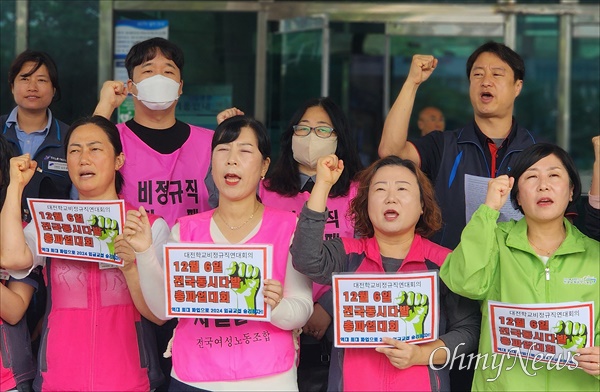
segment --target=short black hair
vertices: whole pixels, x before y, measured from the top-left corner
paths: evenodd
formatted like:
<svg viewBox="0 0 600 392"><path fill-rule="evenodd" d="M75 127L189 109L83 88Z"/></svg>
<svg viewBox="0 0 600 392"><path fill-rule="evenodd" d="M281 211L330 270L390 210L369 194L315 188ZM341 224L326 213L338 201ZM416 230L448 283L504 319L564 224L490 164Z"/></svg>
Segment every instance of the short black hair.
<svg viewBox="0 0 600 392"><path fill-rule="evenodd" d="M514 177L514 183L510 195L512 206L523 214L522 208L519 204L517 198L519 194L519 188L518 183L519 179L524 173L528 169L538 161L550 155L555 155L561 161L569 176L570 184L573 188L573 195L572 199L569 203L567 209L575 204L581 193L581 181L574 162L570 155L563 149L556 145L548 143L539 143L528 147L518 154L518 156L510 172L510 176Z"/></svg>
<svg viewBox="0 0 600 392"><path fill-rule="evenodd" d="M92 124L98 126L107 136L114 150L115 156L117 156L123 152L123 148L118 130L114 123L102 116L94 115L93 116L81 118L72 123L66 134L64 146L66 155L68 160L68 147L70 138L75 130L83 125ZM122 173L117 169L115 179L115 186L117 194L120 194L123 187L124 181Z"/></svg>
<svg viewBox="0 0 600 392"><path fill-rule="evenodd" d="M169 60L173 61L183 76L184 56L183 51L175 44L163 38L155 37L135 44L129 51L125 60L125 66L127 70L129 79L133 79L133 71L135 67L145 62L153 59L160 53Z"/></svg>
<svg viewBox="0 0 600 392"><path fill-rule="evenodd" d="M273 168L272 172L267 175L268 180L265 184L266 188L281 195L292 197L297 195L300 191L300 174L298 164L293 157L292 140L294 133L293 126L298 124L308 109L314 107L322 107L329 117L337 137L337 146L335 154L344 161L344 169L339 179L330 191L329 197L338 197L347 195L352 181L358 172L363 168L351 131L349 121L341 108L329 97L320 97L307 100L297 109L281 136L280 156Z"/></svg>
<svg viewBox="0 0 600 392"><path fill-rule="evenodd" d="M55 89L55 93L53 97L53 102L59 100L61 96L61 91L59 83L58 72L56 64L49 54L45 52L39 51L26 50L17 56L13 61L9 69L8 76L8 81L10 86L13 87L15 79L18 77L25 63L30 62L35 63L34 67L28 72L22 75L27 77L30 76L38 70L42 65L46 66L52 87Z"/></svg>
<svg viewBox="0 0 600 392"><path fill-rule="evenodd" d="M215 130L212 140L211 147L211 152L215 149L217 145L235 141L239 136L243 127L248 127L252 129L258 141L258 148L261 153L263 160L270 158L271 150L271 145L268 132L265 126L259 121L249 116L243 115L230 117L219 124Z"/></svg>
<svg viewBox="0 0 600 392"><path fill-rule="evenodd" d="M510 66L514 74L515 83L518 80L524 80L525 74L525 65L524 61L520 55L504 44L492 41L489 41L476 49L469 57L466 64L466 72L467 78L470 78L472 68L474 63L481 54L486 52L493 53Z"/></svg>

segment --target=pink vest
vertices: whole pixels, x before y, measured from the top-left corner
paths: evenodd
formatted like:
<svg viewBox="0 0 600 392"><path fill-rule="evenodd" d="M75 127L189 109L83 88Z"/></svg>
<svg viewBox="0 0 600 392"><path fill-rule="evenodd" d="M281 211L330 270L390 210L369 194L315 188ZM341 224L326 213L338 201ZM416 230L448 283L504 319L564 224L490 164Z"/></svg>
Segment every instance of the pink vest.
<svg viewBox="0 0 600 392"><path fill-rule="evenodd" d="M12 370L9 364L4 364L2 359L5 355L0 355L0 391L6 391L12 389L16 386L16 381L13 374ZM0 318L0 329L3 322ZM2 341L3 345L9 343Z"/></svg>
<svg viewBox="0 0 600 392"><path fill-rule="evenodd" d="M427 391L431 390L430 372L428 366L417 365L401 370L393 366L385 355L377 352L373 349L359 348L345 348L344 352L343 367L343 391ZM415 234L411 247L398 272L415 272L428 270L424 260L429 260L440 266L451 251L420 236ZM366 257L357 269L355 273L384 273L379 247L374 237L364 239L344 239L344 247L347 253L365 253ZM439 388L440 382L438 377L435 382Z"/></svg>
<svg viewBox="0 0 600 392"><path fill-rule="evenodd" d="M350 238L354 238L354 229L352 221L347 217L347 213L350 208L350 202L356 196L358 188L358 183L352 182L347 195L342 197L328 198L327 203L327 207L329 211L328 219L325 226L324 237L325 240L342 237ZM261 181L259 191L259 195L264 205L292 212L299 216L303 206L308 200L310 196L310 192L300 192L294 197L283 196L275 192L266 189ZM331 286L321 285L317 283L313 283L313 301L317 301Z"/></svg>
<svg viewBox="0 0 600 392"><path fill-rule="evenodd" d="M150 391L149 370L149 356L157 353L145 351L140 315L133 302L124 275L118 268L100 269L97 263L52 258L47 263L44 273L48 289L48 303L38 358L39 370L34 383L36 390L49 391L65 390L76 391ZM157 216L149 216L152 225ZM127 211L134 208L126 204Z"/></svg>
<svg viewBox="0 0 600 392"><path fill-rule="evenodd" d="M172 349L173 367L177 375L182 381L195 382L230 381L263 377L288 371L294 364L295 352L292 331L280 329L268 322L237 320L181 318L176 328ZM266 207L258 233L246 243L251 244L273 244L273 279L277 279L284 285L290 243L296 224L296 217L290 213ZM210 234L210 222L214 211L209 211L194 216L179 218L181 242L214 243Z"/></svg>
<svg viewBox="0 0 600 392"><path fill-rule="evenodd" d="M147 211L164 218L171 228L179 217L209 210L208 195L204 182L210 163L213 131L190 125L191 132L189 137L181 148L170 154L161 154L152 149L141 140L124 123L116 124L120 132L126 163L121 169L125 181L121 197L132 204L144 206Z"/></svg>

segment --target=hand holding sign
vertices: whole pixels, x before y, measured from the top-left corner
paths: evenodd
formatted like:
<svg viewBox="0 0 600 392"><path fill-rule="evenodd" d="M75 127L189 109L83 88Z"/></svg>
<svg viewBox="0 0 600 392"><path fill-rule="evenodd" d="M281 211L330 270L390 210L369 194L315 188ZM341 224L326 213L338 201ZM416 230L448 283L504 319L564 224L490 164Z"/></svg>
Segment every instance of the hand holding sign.
<svg viewBox="0 0 600 392"><path fill-rule="evenodd" d="M127 271L135 267L135 262L136 258L134 250L129 243L125 240L123 235L119 235L115 237L114 246L115 244L115 253L118 257L122 259L124 263L122 267L120 267L122 271Z"/></svg>
<svg viewBox="0 0 600 392"><path fill-rule="evenodd" d="M409 292L402 291L395 299L400 309L399 316L402 319L408 324L413 326L415 334L419 335L423 333L425 320L428 314L429 308L429 303L427 295L419 293Z"/></svg>
<svg viewBox="0 0 600 392"><path fill-rule="evenodd" d="M140 253L146 251L152 244L152 230L147 213L143 207L140 207L139 210L129 210L127 213L127 218L124 227L123 232L125 240L129 243L136 252Z"/></svg>
<svg viewBox="0 0 600 392"><path fill-rule="evenodd" d="M117 221L107 217L94 215L91 215L88 221L88 224L93 227L97 227L100 228L101 234L97 237L99 240L106 241L110 254L115 254L114 245L115 238L119 233L119 226Z"/></svg>
<svg viewBox="0 0 600 392"><path fill-rule="evenodd" d="M280 281L273 279L265 279L264 282L263 293L265 302L272 306L270 308L275 309L277 307L283 298L283 288Z"/></svg>
<svg viewBox="0 0 600 392"><path fill-rule="evenodd" d="M576 358L578 363L579 368L580 368L587 373L593 376L600 376L600 347L596 346L581 348L576 351L580 355Z"/></svg>
<svg viewBox="0 0 600 392"><path fill-rule="evenodd" d="M231 277L240 277L240 287L233 290L238 294L242 295L246 302L248 309L252 309L256 310L256 298L259 287L260 289L261 280L260 269L255 266L241 262L240 263L233 261L227 269L227 274Z"/></svg>
<svg viewBox="0 0 600 392"><path fill-rule="evenodd" d="M399 369L405 369L418 364L418 359L421 355L422 349L419 345L402 342L392 338L384 337L383 342L393 347L386 347L377 347L376 351L385 355L386 355L391 364Z"/></svg>

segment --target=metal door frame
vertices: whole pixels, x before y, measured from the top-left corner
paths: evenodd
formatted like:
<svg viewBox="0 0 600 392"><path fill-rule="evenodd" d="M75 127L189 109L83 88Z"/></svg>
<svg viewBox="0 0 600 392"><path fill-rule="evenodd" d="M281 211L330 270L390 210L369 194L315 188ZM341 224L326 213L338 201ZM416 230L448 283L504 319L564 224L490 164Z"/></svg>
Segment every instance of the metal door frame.
<svg viewBox="0 0 600 392"><path fill-rule="evenodd" d="M369 22L411 27L415 31L422 31L434 23L461 23L456 18L473 22L486 20L503 24L504 43L513 48L516 40L516 15L555 15L559 17L559 25L558 116L557 133L559 144L569 152L570 123L571 46L573 38L597 38L600 34L600 11L596 4L581 4L576 0L563 0L558 4L520 4L515 0L500 0L496 3L484 4L424 4L412 3L400 4L364 2L358 3L320 1L314 2L259 0L254 2L244 1L181 1L99 0L98 90L104 81L112 77L113 27L113 11L182 11L205 12L254 12L257 18L255 114L258 119L264 119L266 115L266 67L268 22L299 17L326 15L330 22ZM16 22L15 52L20 53L28 47L29 0L17 0L15 6ZM328 86L322 86L323 92L328 92ZM383 72L389 79L388 71ZM389 59L389 50L386 55Z"/></svg>

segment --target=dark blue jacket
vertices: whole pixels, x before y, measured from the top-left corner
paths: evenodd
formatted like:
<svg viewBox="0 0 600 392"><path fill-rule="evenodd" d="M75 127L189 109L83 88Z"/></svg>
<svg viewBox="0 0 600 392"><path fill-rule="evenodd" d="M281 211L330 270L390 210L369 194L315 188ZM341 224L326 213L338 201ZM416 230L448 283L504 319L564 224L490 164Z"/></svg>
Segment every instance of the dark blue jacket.
<svg viewBox="0 0 600 392"><path fill-rule="evenodd" d="M32 158L37 161L38 167L42 169L42 173L36 171L34 175L24 190L22 202L22 215L24 220L28 222L31 220L26 198L69 199L72 184L68 174L65 155L65 150L63 145L65 136L69 126L53 117L49 131L45 139ZM14 123L10 125L6 123L8 115L0 116L0 126L2 130L2 134L11 145L15 156L22 155L22 151L19 144Z"/></svg>
<svg viewBox="0 0 600 392"><path fill-rule="evenodd" d="M476 133L474 121L464 127L453 131L443 131L444 140L443 151L438 172L434 181L435 193L442 212L443 224L442 229L431 238L432 241L450 249L454 249L460 241L460 235L466 225L464 177L467 174L484 177L497 177L504 174L508 174L516 158L521 151L537 142L529 131L515 123L513 128L514 135L509 135L507 149L502 159L496 163L496 172L491 174L491 163L487 161L485 150L489 146L482 146L480 139Z"/></svg>

